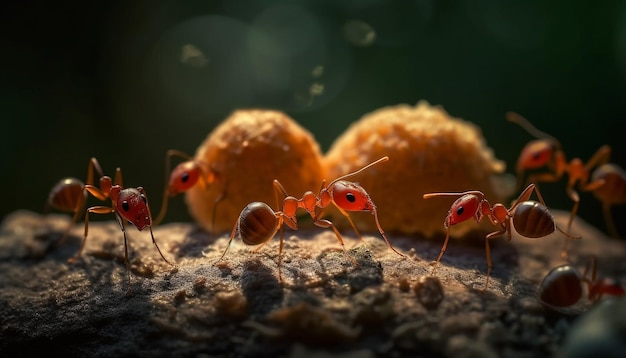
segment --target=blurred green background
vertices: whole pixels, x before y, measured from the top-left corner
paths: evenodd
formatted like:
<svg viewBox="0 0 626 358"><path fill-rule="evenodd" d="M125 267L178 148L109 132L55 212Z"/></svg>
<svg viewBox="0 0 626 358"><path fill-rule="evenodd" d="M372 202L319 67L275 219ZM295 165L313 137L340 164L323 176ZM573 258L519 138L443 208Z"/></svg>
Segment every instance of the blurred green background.
<svg viewBox="0 0 626 358"><path fill-rule="evenodd" d="M121 166L126 186L144 186L154 203L162 196L164 152L172 147L192 154L208 133L237 107L263 107L284 110L314 134L324 150L354 121L376 108L424 99L480 126L488 143L512 173L518 153L531 136L503 118L506 111L517 111L560 140L569 158L580 157L586 161L602 143L613 147L613 161L626 168L623 122L626 117L626 4L619 1L588 2L542 1L497 2L481 0L453 1L418 0L200 1L153 1L42 1L4 2L0 12L2 55L0 59L2 128L0 132L2 217L19 208L42 212L50 188L64 175L84 179L89 158L96 156L108 174ZM549 206L569 211L571 207L563 182L541 186ZM604 230L599 203L589 194L583 194L580 215ZM165 222L190 220L181 196L173 200ZM613 210L622 232L626 237L626 208Z"/></svg>

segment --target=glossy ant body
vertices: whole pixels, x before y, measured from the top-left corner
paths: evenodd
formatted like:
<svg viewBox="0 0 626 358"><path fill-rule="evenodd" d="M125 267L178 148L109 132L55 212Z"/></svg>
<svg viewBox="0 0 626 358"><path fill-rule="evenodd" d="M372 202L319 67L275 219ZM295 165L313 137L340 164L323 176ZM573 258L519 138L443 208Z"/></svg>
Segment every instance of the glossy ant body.
<svg viewBox="0 0 626 358"><path fill-rule="evenodd" d="M165 184L162 204L159 213L152 223L156 226L160 224L166 214L169 200L169 198L184 192L196 185L200 185L206 189L220 178L218 173L207 164L203 162L195 160L190 156L183 152L178 150L171 149L166 152L165 163ZM178 157L186 160L180 163L170 172L171 163L172 157ZM215 201L214 206L223 198L223 194ZM212 221L215 222L215 210L213 210L213 216Z"/></svg>
<svg viewBox="0 0 626 358"><path fill-rule="evenodd" d="M100 180L100 188L89 184L85 184L85 190L96 198L103 201L111 198L111 207L100 205L90 207L86 209L85 217L84 236L80 247L77 253L72 258L68 259L68 263L74 263L80 256L83 250L88 234L89 214L105 214L114 213L124 237L125 257L125 261L129 283L128 290L130 290L130 264L128 256L128 242L126 234L126 221L131 222L140 232L146 228L150 230L152 241L157 250L164 261L171 265L174 265L165 258L155 240L152 229L152 218L146 194L143 187L131 188L124 188L122 184L122 176L121 169L117 167L114 182L109 176L102 176Z"/></svg>
<svg viewBox="0 0 626 358"><path fill-rule="evenodd" d="M440 196L459 196L457 200L453 202L444 222L446 230L446 238L432 270L431 275L433 274L445 251L450 237L450 227L473 218L476 222L480 222L485 216L500 229L485 236L485 247L488 266L486 281L483 290L487 288L492 267L491 251L489 243L490 239L505 236L510 242L512 235L512 225L521 236L528 238L539 238L547 236L557 230L570 239L579 239L566 233L557 226L551 214L545 205L544 201L537 187L531 183L523 191L508 210L503 204L497 203L491 206L482 192L476 190L457 193L430 193L422 195L424 199ZM529 199L534 190L541 202L531 201Z"/></svg>
<svg viewBox="0 0 626 358"><path fill-rule="evenodd" d="M588 260L583 274L581 275L578 270L569 264L562 265L554 268L544 277L539 289L539 294L541 302L549 306L562 308L571 306L575 304L584 296L583 291L584 291L583 284L586 285L588 299L591 303L595 303L600 300L603 296L622 296L626 294L624 287L619 284L614 280L606 277L600 278L597 277L597 261L596 257L592 255ZM586 277L590 273L592 277Z"/></svg>
<svg viewBox="0 0 626 358"><path fill-rule="evenodd" d="M596 191L604 184L603 180L592 178L591 173L594 168L608 162L611 150L608 145L601 146L585 164L580 158L574 158L568 163L561 145L557 139L537 129L525 118L515 112L509 112L505 115L508 121L518 124L530 134L538 139L528 142L520 154L516 166L519 187L522 182L524 173L529 170L541 169L546 167L550 171L530 174L527 182L537 183L542 182L555 182L559 180L566 174L568 175L566 190L567 195L574 203L567 226L568 232L578 210L580 199L579 193L575 190L576 186L582 191ZM567 239L564 243L564 253L567 243Z"/></svg>
<svg viewBox="0 0 626 358"><path fill-rule="evenodd" d="M282 280L280 272L282 259L283 237L283 223L294 230L298 229L296 213L299 208L307 211L313 220L314 224L319 227L332 229L342 247L344 253L354 264L358 265L356 261L347 251L341 235L333 223L326 219L322 219L319 209L323 209L332 204L347 218L360 239L362 240L361 236L350 217L347 211L367 211L373 214L379 232L389 247L400 256L405 256L393 247L387 238L379 222L377 210L375 205L363 187L356 183L343 180L349 177L356 175L374 165L388 160L388 157L383 157L358 170L333 180L327 185L324 180L318 195L310 191L305 192L300 199L289 195L277 179L273 181L277 204L279 202L278 195L282 193L284 197L281 211L274 211L268 204L261 202L253 202L247 205L242 211L232 230L228 244L218 262L225 256L234 237L238 234L246 245L261 245L256 250L260 248L275 236L276 232L280 229L280 238L278 262L279 276Z"/></svg>
<svg viewBox="0 0 626 358"><path fill-rule="evenodd" d="M74 224L77 222L85 207L88 195L85 186L94 184L94 171L100 179L104 178L103 172L99 163L95 157L92 157L88 163L87 177L85 182L73 177L67 177L60 180L51 190L48 197L46 205L46 209L53 208L60 211L73 213L72 221L69 224L62 237L58 240L57 244L62 244L68 236ZM101 180L100 184L101 189L103 184Z"/></svg>
<svg viewBox="0 0 626 358"><path fill-rule="evenodd" d="M612 163L608 163L599 166L592 172L591 181L604 181L603 185L593 191L592 194L602 203L603 213L606 225L611 236L617 238L621 238L615 225L611 211L611 205L621 205L626 204L626 171L620 167Z"/></svg>

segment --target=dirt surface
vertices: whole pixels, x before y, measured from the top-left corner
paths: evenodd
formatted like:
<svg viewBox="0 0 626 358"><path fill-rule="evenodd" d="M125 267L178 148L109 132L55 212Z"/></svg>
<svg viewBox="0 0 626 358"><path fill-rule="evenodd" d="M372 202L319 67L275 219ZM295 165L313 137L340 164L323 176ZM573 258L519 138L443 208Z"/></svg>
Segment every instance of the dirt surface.
<svg viewBox="0 0 626 358"><path fill-rule="evenodd" d="M431 262L438 256L443 237L430 240L389 235L391 243L406 256L395 254L378 235L366 234L362 245L351 231L344 232L346 244L357 265L345 256L331 230L314 229L286 230L281 282L277 266L278 238L254 252L237 240L221 261L217 262L228 242L228 234L215 239L191 223L168 224L153 229L157 243L166 258L176 264L170 267L159 255L147 232L128 227L131 266L130 287L126 270L122 234L116 222L92 222L82 258L72 265L66 262L79 248L83 226L77 224L71 237L60 247L53 244L70 220L67 216L17 211L4 219L0 234L0 356L27 356L43 351L61 355L98 357L121 356L355 357L493 357L598 356L623 355L624 347L625 300L605 300L593 308L584 297L574 306L560 311L543 306L536 296L541 280L551 268L564 263L559 254L563 236L556 234L540 239L520 238L492 240L494 266L489 287L482 292L487 267L483 239L452 240L435 274L431 276ZM577 219L572 230L584 238L570 243L570 261L582 270L589 254L597 255L599 274L626 283L626 243L605 237L601 232ZM582 324L590 320L602 328L599 334L587 334ZM568 213L554 212L557 224L563 226ZM616 305L607 312L591 315L605 305Z"/></svg>

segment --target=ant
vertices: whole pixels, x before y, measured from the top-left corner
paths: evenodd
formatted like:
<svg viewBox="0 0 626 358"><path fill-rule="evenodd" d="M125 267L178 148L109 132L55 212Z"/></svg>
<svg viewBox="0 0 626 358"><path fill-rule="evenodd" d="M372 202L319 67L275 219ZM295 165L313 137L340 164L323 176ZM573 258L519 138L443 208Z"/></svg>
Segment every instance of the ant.
<svg viewBox="0 0 626 358"><path fill-rule="evenodd" d="M246 245L260 245L255 251L257 251L274 237L276 233L280 228L280 239L278 259L279 276L282 281L281 270L283 239L283 223L294 230L298 229L296 213L299 208L306 210L310 215L315 225L319 227L332 229L342 247L344 253L354 264L358 266L357 262L347 251L339 231L331 221L321 218L318 209L323 209L332 203L347 218L360 239L363 240L347 211L367 211L373 214L379 232L389 247L400 256L405 256L393 247L387 238L379 222L376 207L366 190L357 183L344 180L349 177L356 175L373 166L389 159L386 155L358 170L335 179L326 186L325 179L322 183L320 191L317 196L311 191L306 191L300 199L288 195L281 183L277 180L273 181L277 205L279 205L278 193L284 194L282 211L274 211L268 204L261 202L252 202L245 207L240 214L232 230L229 241L224 252L218 261L222 260L236 234L238 234Z"/></svg>
<svg viewBox="0 0 626 358"><path fill-rule="evenodd" d="M164 257L155 240L152 229L152 218L146 194L143 187L131 188L124 188L122 184L122 173L120 168L117 167L114 181L108 176L102 176L100 180L100 188L90 184L85 184L84 189L96 198L103 201L111 198L111 207L100 205L87 208L85 216L84 236L80 248L73 258L68 259L68 264L76 263L82 252L88 235L89 213L100 214L105 214L114 213L123 234L125 250L125 261L129 283L128 290L130 290L130 263L128 257L128 242L126 234L126 221L130 222L140 231L149 228L153 244L165 262L173 266L173 264Z"/></svg>
<svg viewBox="0 0 626 358"><path fill-rule="evenodd" d="M73 213L73 217L62 237L57 242L57 244L62 244L68 236L73 226L78 220L85 206L88 195L85 186L94 184L94 171L101 179L101 189L103 184L102 179L104 175L100 165L96 158L92 157L89 162L88 166L86 183L74 177L67 177L60 180L50 191L46 204L46 211L52 208L60 211Z"/></svg>
<svg viewBox="0 0 626 358"><path fill-rule="evenodd" d="M473 218L479 222L486 216L495 226L499 226L499 230L486 235L485 246L488 267L486 280L483 291L487 288L492 267L491 250L488 240L506 235L510 242L512 235L512 225L520 235L527 238L542 238L558 230L570 239L580 239L566 233L556 225L552 216L545 204L538 188L532 182L522 192L509 209L499 202L491 206L481 191L475 190L457 193L449 192L423 194L424 199L440 196L460 196L453 202L444 222L445 227L447 231L443 246L431 272L433 274L445 251L450 237L450 227ZM541 202L528 200L534 191Z"/></svg>
<svg viewBox="0 0 626 358"><path fill-rule="evenodd" d="M621 238L615 225L611 211L611 206L614 205L626 204L626 171L620 167L612 163L607 163L597 167L592 174L591 181L604 181L604 184L592 192L595 197L602 203L603 213L608 230L612 237Z"/></svg>
<svg viewBox="0 0 626 358"><path fill-rule="evenodd" d="M537 183L542 182L555 182L561 179L564 174L568 174L566 190L567 195L574 203L567 225L567 230L570 231L572 223L578 210L580 199L579 195L575 188L578 183L579 190L587 192L596 190L604 184L603 180L590 178L592 169L608 162L611 152L610 146L604 145L599 148L585 164L580 158L574 158L568 163L561 145L557 139L537 129L525 118L515 112L507 112L506 117L508 121L518 124L530 134L538 139L528 142L520 154L516 166L518 178L518 187L521 183L524 173L528 170L533 170L547 167L549 171L531 174L527 182ZM567 239L563 246L563 252L566 252Z"/></svg>
<svg viewBox="0 0 626 358"><path fill-rule="evenodd" d="M167 211L169 198L175 196L188 190L197 184L207 189L220 178L215 170L205 163L194 159L186 153L178 150L171 149L166 152L165 163L165 186L163 194L163 201L159 213L153 223L155 226L161 223ZM184 159L185 161L178 164L170 174L171 161L174 156ZM223 194L215 200L215 207L219 201L223 199ZM213 210L212 218L213 226L214 228L215 216L215 210Z"/></svg>
<svg viewBox="0 0 626 358"><path fill-rule="evenodd" d="M614 280L606 277L602 278L597 278L597 258L592 254L588 259L583 275L571 265L567 264L553 268L544 278L540 286L539 293L541 302L547 305L555 307L568 307L573 305L579 301L583 296L583 289L582 284L587 285L587 298L592 304L597 302L604 296L622 296L626 294L624 287L619 284ZM591 278L587 277L588 273L591 273Z"/></svg>

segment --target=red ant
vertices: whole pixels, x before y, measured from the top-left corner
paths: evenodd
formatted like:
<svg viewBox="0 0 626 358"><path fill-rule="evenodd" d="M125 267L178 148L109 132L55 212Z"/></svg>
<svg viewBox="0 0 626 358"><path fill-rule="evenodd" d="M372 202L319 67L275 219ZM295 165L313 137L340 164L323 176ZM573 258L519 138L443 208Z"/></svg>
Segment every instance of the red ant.
<svg viewBox="0 0 626 358"><path fill-rule="evenodd" d="M595 256L591 255L588 260L584 272L581 277L580 272L571 265L567 264L553 268L544 278L540 286L539 292L541 302L547 305L557 307L568 307L573 305L579 301L583 296L583 282L587 287L587 297L591 303L595 303L604 296L622 296L626 294L624 287L618 284L615 280L608 278L597 278L597 260ZM586 277L591 269L591 278Z"/></svg>
<svg viewBox="0 0 626 358"><path fill-rule="evenodd" d="M218 261L222 260L236 234L239 234L243 242L247 245L260 245L255 251L271 240L280 228L280 239L278 259L279 277L283 280L280 271L282 259L283 237L283 223L294 230L298 229L296 213L299 208L306 210L310 215L315 225L319 227L332 229L342 247L344 253L354 264L359 265L356 261L347 251L339 231L331 221L321 218L317 209L323 209L332 203L347 218L360 239L362 239L347 211L364 211L371 212L374 216L379 232L389 247L400 256L405 256L393 247L387 238L379 222L376 207L369 195L359 184L343 180L361 172L377 164L388 160L389 158L385 156L373 162L358 170L335 179L326 186L324 179L318 196L309 190L299 199L289 195L277 179L273 181L276 200L279 204L278 196L280 192L285 196L283 200L282 211L274 211L268 204L261 202L253 202L247 205L242 211L232 230L229 241L224 252Z"/></svg>
<svg viewBox="0 0 626 358"><path fill-rule="evenodd" d="M73 258L68 259L68 263L73 263L78 259L82 252L88 235L89 213L102 214L114 213L122 231L124 237L125 255L125 261L129 284L128 288L130 291L130 263L128 257L128 242L126 234L126 221L130 222L140 231L149 228L153 244L165 262L171 265L174 265L164 257L155 240L152 230L152 218L146 194L143 187L131 188L123 188L122 183L122 175L120 167L116 168L115 182L109 176L102 176L100 180L100 188L89 184L84 185L85 190L99 200L104 201L110 198L112 203L111 207L99 205L90 207L86 209L85 219L84 236L80 248Z"/></svg>
<svg viewBox="0 0 626 358"><path fill-rule="evenodd" d="M94 171L98 174L100 178L104 177L103 172L99 163L96 158L92 157L89 162L88 166L86 183L74 177L67 177L60 180L51 190L48 197L46 205L46 210L53 208L60 211L73 213L73 217L62 237L58 240L57 244L62 244L68 236L73 226L78 220L84 209L88 195L85 186L94 184Z"/></svg>
<svg viewBox="0 0 626 358"><path fill-rule="evenodd" d="M203 188L207 188L219 179L218 173L203 162L195 160L192 157L181 151L172 149L167 151L165 159L165 186L163 194L163 201L159 213L153 223L155 226L161 223L166 213L168 205L169 198L186 191L197 184L202 186ZM180 163L170 172L171 160L174 155L183 159L186 161ZM223 194L215 200L214 206L223 198ZM213 210L212 220L214 228L215 216L215 210Z"/></svg>
<svg viewBox="0 0 626 358"><path fill-rule="evenodd" d="M574 203L567 226L568 232L578 210L580 199L579 195L575 188L577 184L580 191L595 191L604 184L604 180L590 180L591 172L593 168L608 162L611 150L608 145L601 146L585 164L580 158L573 158L568 164L559 140L537 129L525 118L515 112L507 112L506 117L508 121L518 124L530 134L538 138L527 143L520 154L516 167L518 178L518 186L520 185L524 174L527 170L533 170L547 167L549 171L529 175L528 182L536 183L543 182L555 182L561 179L564 174L569 174L566 189L567 195ZM563 250L566 256L567 239L565 240Z"/></svg>
<svg viewBox="0 0 626 358"><path fill-rule="evenodd" d="M499 230L491 233L486 236L485 244L488 267L486 281L483 290L487 289L492 266L491 251L489 243L490 239L506 235L510 242L512 233L511 226L513 226L520 235L527 238L539 238L544 237L558 230L570 239L580 239L566 233L557 226L542 197L537 187L531 183L522 192L508 210L503 204L497 203L491 206L481 191L474 190L458 193L430 193L422 195L424 199L440 196L460 196L457 200L453 202L444 222L446 230L446 238L432 270L431 275L433 274L445 251L450 237L450 227L473 218L479 223L485 215L495 226L500 226ZM534 190L541 202L528 200Z"/></svg>
<svg viewBox="0 0 626 358"><path fill-rule="evenodd" d="M592 174L591 181L603 181L605 184L593 191L593 195L601 202L606 225L611 235L616 238L620 238L611 213L611 206L614 205L626 204L626 172L620 167L611 163L607 163L597 167Z"/></svg>

